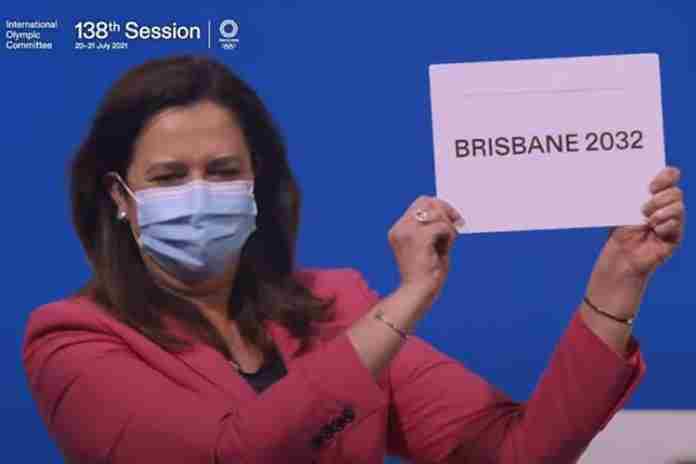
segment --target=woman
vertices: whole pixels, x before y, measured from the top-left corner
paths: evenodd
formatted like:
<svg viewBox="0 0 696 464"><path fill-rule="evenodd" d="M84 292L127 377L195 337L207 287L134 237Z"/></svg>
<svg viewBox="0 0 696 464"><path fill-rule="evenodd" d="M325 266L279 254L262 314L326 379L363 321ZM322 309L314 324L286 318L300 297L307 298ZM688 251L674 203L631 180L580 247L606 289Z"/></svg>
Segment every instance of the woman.
<svg viewBox="0 0 696 464"><path fill-rule="evenodd" d="M666 168L650 185L653 196L643 209L646 225L614 228L594 268L587 291L532 396L526 403L517 403L456 361L410 333L431 306L446 278L459 215L448 203L433 197L419 196L388 232L400 271L401 286L381 298L353 268L295 269L294 249L298 223L299 191L287 163L284 142L256 93L224 66L208 58L183 56L150 61L128 72L109 90L71 167L72 219L95 273L88 285L76 294L33 310L25 335L23 360L33 396L52 437L70 462L265 463L289 462L380 463L387 452L418 463L496 462L501 463L574 462L630 395L645 370L630 324L650 276L682 240L685 213L676 168Z"/></svg>

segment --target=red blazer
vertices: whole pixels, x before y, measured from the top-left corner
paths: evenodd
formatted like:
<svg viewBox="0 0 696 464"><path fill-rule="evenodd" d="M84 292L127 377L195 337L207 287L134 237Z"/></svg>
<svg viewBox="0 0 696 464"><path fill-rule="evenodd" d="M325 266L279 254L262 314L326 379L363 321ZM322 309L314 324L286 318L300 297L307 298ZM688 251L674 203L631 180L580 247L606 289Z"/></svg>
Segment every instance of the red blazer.
<svg viewBox="0 0 696 464"><path fill-rule="evenodd" d="M63 299L36 308L30 316L23 346L23 361L32 395L51 435L70 463L250 464L255 463L382 463L387 452L417 463L443 463L454 449L464 443L475 463L573 463L595 435L621 407L646 369L634 338L632 353L624 360L584 325L578 313L572 318L532 396L526 403L516 403L463 365L414 335L407 340L377 382L361 361L344 330L364 314L381 298L355 269L345 268L328 270L306 269L297 273L319 297L336 293L337 320L322 325L320 340L313 350L301 356L295 356L299 344L284 328L271 321L266 326L285 360L288 374L259 395L216 350L198 342L193 351L173 355L111 317L87 297Z"/></svg>

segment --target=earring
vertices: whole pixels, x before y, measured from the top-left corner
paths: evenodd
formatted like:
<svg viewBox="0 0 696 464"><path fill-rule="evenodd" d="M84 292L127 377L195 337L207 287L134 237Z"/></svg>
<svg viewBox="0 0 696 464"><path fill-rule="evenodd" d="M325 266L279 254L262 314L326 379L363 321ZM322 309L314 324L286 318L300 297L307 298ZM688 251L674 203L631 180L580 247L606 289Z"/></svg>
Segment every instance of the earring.
<svg viewBox="0 0 696 464"><path fill-rule="evenodd" d="M117 219L120 221L124 221L127 215L126 211L119 211L117 215Z"/></svg>

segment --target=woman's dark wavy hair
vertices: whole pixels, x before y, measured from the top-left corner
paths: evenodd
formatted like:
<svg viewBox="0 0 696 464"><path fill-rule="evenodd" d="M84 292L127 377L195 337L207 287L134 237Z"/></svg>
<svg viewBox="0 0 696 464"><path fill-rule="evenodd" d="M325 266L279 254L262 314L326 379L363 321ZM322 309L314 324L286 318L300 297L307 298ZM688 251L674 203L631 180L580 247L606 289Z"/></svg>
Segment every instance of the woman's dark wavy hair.
<svg viewBox="0 0 696 464"><path fill-rule="evenodd" d="M90 129L69 167L72 221L93 269L93 277L75 295L88 295L103 306L114 317L133 328L168 351L178 351L190 347L189 342L167 331L162 317L165 313L184 325L193 336L220 351L226 358L231 359L231 354L222 336L195 305L160 288L148 273L127 223L116 220L116 205L110 195L104 177L109 171L116 171L123 179L132 160L134 142L149 119L165 108L190 105L205 100L219 104L235 114L250 148L255 176L255 195L258 206L257 229L244 245L229 301L230 318L236 320L243 338L267 352L273 346L262 325L263 320L275 320L288 329L293 336L301 339L300 352L305 350L316 330L313 322L329 320L334 316L327 310L333 305L335 296L327 299L318 298L296 278L294 264L294 256L300 208L300 191L287 163L285 143L271 116L254 90L223 64L209 57L184 55L150 60L130 70L117 80L106 94L94 118Z"/></svg>

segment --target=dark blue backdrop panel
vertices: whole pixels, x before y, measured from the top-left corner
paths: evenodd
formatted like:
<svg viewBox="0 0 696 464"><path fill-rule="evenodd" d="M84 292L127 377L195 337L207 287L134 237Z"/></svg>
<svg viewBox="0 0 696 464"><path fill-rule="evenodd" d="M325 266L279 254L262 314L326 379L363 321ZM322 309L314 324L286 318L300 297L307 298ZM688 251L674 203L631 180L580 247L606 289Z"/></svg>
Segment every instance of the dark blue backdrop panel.
<svg viewBox="0 0 696 464"><path fill-rule="evenodd" d="M695 70L693 29L696 18L685 2L668 7L654 2L459 3L439 4L364 1L339 4L332 2L236 2L161 4L140 2L127 8L121 3L103 2L86 5L42 2L4 2L3 19L60 19L55 51L1 52L5 174L2 184L9 302L1 325L0 350L6 374L0 393L6 456L22 456L26 462L60 462L59 454L40 421L25 385L19 351L27 315L36 306L60 298L79 286L90 273L69 221L65 171L67 162L86 131L100 97L118 75L144 59L184 52L213 53L256 87L287 136L290 160L304 194L299 252L300 263L310 266L352 266L362 271L374 289L385 295L397 286L399 276L386 236L389 228L419 194L434 195L433 155L427 73L429 63L646 52L660 53L667 163L681 168L687 205L696 203L690 188L694 171L693 119ZM418 334L520 400L526 398L537 381L559 336L582 297L591 268L608 232L603 228L460 236L452 252L452 272L439 300L418 326ZM691 292L696 260L696 238L689 227L683 247L654 277L646 293L635 330L650 370L628 405L632 408L696 408L693 331L696 325L695 298ZM79 20L135 20L142 24L204 24L232 17L240 24L238 49L209 51L204 42L139 43L122 52L97 53L72 50L74 24ZM504 186L493 185L481 195L506 195Z"/></svg>

